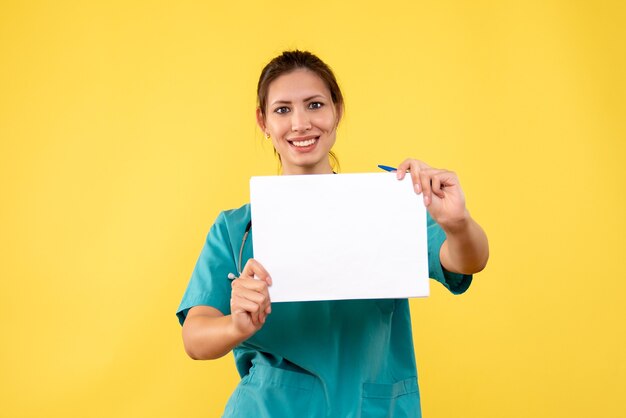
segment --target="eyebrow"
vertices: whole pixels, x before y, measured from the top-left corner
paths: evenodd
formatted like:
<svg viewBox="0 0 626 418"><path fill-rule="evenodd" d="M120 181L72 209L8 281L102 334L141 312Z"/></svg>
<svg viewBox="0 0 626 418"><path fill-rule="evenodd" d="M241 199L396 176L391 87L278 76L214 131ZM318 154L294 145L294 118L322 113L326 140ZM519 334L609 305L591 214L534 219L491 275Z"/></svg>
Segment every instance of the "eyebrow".
<svg viewBox="0 0 626 418"><path fill-rule="evenodd" d="M326 97L320 94L316 94L316 95L311 96L304 99L303 102L306 102L319 97L320 98L326 98ZM289 104L292 102L290 101L282 100L278 100L273 102L270 104L272 106L278 104Z"/></svg>

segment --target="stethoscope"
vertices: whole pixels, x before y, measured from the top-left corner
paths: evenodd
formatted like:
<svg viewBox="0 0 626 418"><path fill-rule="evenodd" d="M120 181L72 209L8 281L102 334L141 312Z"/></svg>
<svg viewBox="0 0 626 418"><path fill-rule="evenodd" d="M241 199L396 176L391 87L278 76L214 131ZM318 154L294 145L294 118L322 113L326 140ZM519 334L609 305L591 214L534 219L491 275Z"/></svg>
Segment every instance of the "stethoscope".
<svg viewBox="0 0 626 418"><path fill-rule="evenodd" d="M234 276L236 275L230 272L227 276L229 280L233 280L241 276L242 272L241 265L242 259L242 255L246 240L251 228L251 221L249 221L246 227L245 232L242 239L237 266L238 276Z"/></svg>

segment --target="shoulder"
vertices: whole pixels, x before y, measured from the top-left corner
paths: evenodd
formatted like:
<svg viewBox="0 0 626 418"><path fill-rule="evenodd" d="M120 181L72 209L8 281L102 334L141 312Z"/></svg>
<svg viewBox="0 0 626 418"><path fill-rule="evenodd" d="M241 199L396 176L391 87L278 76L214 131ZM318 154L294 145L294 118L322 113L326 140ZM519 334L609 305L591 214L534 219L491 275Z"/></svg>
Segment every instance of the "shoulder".
<svg viewBox="0 0 626 418"><path fill-rule="evenodd" d="M215 223L220 223L225 225L228 229L235 228L241 228L242 224L245 227L251 218L250 205L251 204L247 203L242 206L238 208L234 209L225 210L220 213Z"/></svg>
<svg viewBox="0 0 626 418"><path fill-rule="evenodd" d="M250 204L246 204L238 208L221 211L213 225L212 230L221 231L220 233L228 237L235 239L243 234L247 227L247 226L251 219Z"/></svg>
<svg viewBox="0 0 626 418"><path fill-rule="evenodd" d="M221 214L226 220L231 221L235 221L244 220L250 218L250 203L247 203L236 209L223 210Z"/></svg>

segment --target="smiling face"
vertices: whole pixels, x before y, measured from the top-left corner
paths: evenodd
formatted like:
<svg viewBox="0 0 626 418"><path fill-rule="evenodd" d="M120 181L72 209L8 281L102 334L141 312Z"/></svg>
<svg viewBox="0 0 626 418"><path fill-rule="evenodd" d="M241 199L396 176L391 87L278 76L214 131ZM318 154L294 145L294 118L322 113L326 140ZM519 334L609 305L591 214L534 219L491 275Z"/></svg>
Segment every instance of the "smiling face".
<svg viewBox="0 0 626 418"><path fill-rule="evenodd" d="M276 78L269 86L265 112L257 108L257 122L262 130L271 137L274 147L280 156L284 174L318 174L333 173L328 154L335 141L336 129L341 115L332 100L330 91L322 79L313 72L306 69L298 69Z"/></svg>

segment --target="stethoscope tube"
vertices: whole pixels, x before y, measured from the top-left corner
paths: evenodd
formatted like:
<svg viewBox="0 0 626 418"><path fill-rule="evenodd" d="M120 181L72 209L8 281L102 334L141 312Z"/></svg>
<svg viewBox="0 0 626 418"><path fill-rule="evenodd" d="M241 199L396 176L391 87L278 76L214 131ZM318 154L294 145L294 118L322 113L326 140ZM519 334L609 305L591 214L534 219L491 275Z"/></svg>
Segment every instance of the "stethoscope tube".
<svg viewBox="0 0 626 418"><path fill-rule="evenodd" d="M237 266L237 269L239 276L235 276L233 273L229 273L227 277L228 277L229 280L233 280L241 276L242 272L241 264L242 262L242 255L246 240L251 229L251 221L249 221L247 225L243 236L242 241L240 248Z"/></svg>

